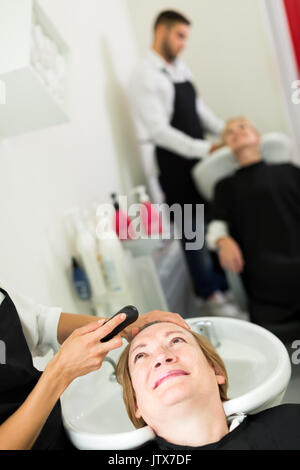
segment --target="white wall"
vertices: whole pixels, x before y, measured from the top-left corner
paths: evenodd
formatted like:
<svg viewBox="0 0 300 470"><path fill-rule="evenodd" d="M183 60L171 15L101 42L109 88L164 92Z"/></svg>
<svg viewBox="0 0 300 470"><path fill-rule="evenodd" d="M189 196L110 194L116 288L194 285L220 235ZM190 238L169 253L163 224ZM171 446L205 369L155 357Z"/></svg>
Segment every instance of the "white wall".
<svg viewBox="0 0 300 470"><path fill-rule="evenodd" d="M72 57L69 107L70 123L45 129L9 139L3 139L0 143L0 203L1 217L0 240L0 280L7 282L17 290L47 304L60 305L66 310L73 311L75 307L65 271L71 257L63 230L62 216L72 206L88 207L93 201L104 202L109 201L109 194L113 191L127 192L132 184L141 182L142 175L136 157L136 150L122 87L137 57L136 48L123 0L40 0L40 4L45 10L69 46Z"/></svg>
<svg viewBox="0 0 300 470"><path fill-rule="evenodd" d="M149 2L137 0L126 0L133 28L135 32L140 54L144 53L151 43L151 30L154 18L164 9L175 9L184 13L192 20L193 25L184 58L192 70L198 90L203 97L219 116L225 119L231 116L244 115L254 121L261 132L276 131L289 132L284 114L279 80L271 46L269 40L266 23L260 0L190 0L186 2L179 0L153 0Z"/></svg>

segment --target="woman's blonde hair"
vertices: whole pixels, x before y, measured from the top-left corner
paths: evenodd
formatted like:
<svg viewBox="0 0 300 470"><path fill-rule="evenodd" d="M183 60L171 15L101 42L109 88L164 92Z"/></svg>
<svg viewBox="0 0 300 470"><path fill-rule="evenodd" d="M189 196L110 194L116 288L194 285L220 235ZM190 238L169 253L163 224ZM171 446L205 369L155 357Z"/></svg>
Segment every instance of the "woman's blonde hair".
<svg viewBox="0 0 300 470"><path fill-rule="evenodd" d="M144 427L146 424L143 418L136 418L135 414L136 408L136 399L134 390L132 385L128 362L129 356L130 344L128 344L121 355L116 368L116 375L118 383L123 387L123 397L128 415L130 419L136 428ZM190 331L202 351L208 362L214 369L219 374L223 375L225 378L225 383L219 385L219 390L221 401L227 401L228 379L227 372L223 361L207 338L193 331ZM153 322L144 326L140 331L141 331L147 327L159 322Z"/></svg>
<svg viewBox="0 0 300 470"><path fill-rule="evenodd" d="M227 126L231 123L237 121L243 121L247 123L257 135L257 136L261 136L260 135L258 131L253 124L248 118L242 116L238 116L238 117L231 118L227 120L224 128L221 135L221 139L223 144L225 145L226 133Z"/></svg>

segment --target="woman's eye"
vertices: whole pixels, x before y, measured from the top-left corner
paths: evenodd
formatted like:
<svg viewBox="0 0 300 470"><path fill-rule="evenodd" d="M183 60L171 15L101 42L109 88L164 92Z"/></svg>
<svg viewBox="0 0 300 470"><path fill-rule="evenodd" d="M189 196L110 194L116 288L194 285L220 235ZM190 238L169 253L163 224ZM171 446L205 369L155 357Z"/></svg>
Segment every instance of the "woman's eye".
<svg viewBox="0 0 300 470"><path fill-rule="evenodd" d="M180 337L176 337L172 339L171 342L173 344L175 344L179 342L184 342L186 341L182 338Z"/></svg>
<svg viewBox="0 0 300 470"><path fill-rule="evenodd" d="M135 364L139 359L141 359L143 356L144 358L144 353L140 353L136 355L134 359Z"/></svg>

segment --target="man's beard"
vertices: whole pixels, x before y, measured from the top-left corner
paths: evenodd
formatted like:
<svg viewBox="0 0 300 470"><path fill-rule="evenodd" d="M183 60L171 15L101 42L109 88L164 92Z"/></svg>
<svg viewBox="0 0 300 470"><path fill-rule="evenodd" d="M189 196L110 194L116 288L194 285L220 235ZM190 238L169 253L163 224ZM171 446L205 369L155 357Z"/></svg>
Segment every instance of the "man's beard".
<svg viewBox="0 0 300 470"><path fill-rule="evenodd" d="M176 59L177 55L172 52L171 47L170 47L168 42L168 38L167 38L163 41L162 46L162 51L165 57L168 62L172 62Z"/></svg>

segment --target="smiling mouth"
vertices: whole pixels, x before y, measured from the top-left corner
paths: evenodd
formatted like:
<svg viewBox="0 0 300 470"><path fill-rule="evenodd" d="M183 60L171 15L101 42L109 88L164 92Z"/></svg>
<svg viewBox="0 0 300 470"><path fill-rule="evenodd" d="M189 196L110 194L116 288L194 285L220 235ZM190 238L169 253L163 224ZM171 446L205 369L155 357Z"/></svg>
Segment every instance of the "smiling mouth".
<svg viewBox="0 0 300 470"><path fill-rule="evenodd" d="M179 376L189 375L191 374L187 372L182 370L173 370L175 371L170 371L161 377L156 381L153 389L155 390L160 384L172 377Z"/></svg>

